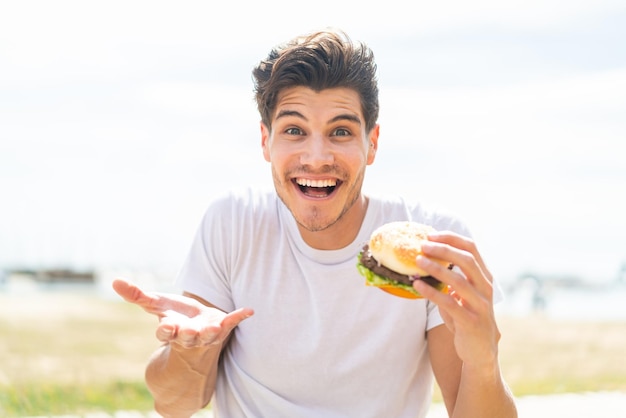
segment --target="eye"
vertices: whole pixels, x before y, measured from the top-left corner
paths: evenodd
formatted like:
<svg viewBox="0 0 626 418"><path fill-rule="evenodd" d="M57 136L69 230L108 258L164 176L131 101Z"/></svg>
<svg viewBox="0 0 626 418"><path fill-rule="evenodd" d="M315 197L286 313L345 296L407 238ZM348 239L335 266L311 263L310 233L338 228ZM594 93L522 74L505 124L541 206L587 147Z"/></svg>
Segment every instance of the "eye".
<svg viewBox="0 0 626 418"><path fill-rule="evenodd" d="M351 132L348 130L344 128L338 128L333 132L333 136L345 137L346 136L351 136Z"/></svg>
<svg viewBox="0 0 626 418"><path fill-rule="evenodd" d="M284 132L288 135L290 135L299 136L303 134L303 132L300 128L294 127L289 127L291 128L287 128Z"/></svg>

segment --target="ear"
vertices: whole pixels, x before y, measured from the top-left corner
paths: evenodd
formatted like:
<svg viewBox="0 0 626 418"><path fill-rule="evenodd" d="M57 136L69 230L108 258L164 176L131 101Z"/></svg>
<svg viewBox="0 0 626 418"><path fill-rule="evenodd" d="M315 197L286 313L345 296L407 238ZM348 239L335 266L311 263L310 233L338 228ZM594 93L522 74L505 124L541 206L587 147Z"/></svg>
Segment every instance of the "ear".
<svg viewBox="0 0 626 418"><path fill-rule="evenodd" d="M369 134L369 144L367 158L367 165L373 164L378 146L379 131L380 127L377 123L372 129Z"/></svg>
<svg viewBox="0 0 626 418"><path fill-rule="evenodd" d="M269 143L270 129L262 122L260 123L261 135L261 143L264 157L267 162L270 162L271 158L270 157Z"/></svg>

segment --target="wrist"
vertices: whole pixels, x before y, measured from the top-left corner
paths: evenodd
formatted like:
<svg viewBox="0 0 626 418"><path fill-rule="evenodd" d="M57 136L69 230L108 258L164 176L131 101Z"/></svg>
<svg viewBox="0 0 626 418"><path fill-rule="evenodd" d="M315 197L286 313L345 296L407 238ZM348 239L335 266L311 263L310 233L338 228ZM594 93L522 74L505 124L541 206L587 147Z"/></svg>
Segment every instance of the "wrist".
<svg viewBox="0 0 626 418"><path fill-rule="evenodd" d="M223 344L215 344L190 347L185 347L176 343L170 343L164 349L169 352L170 362L179 365L184 364L188 368L195 370L199 368L203 369L212 363L212 360L215 360L219 357Z"/></svg>
<svg viewBox="0 0 626 418"><path fill-rule="evenodd" d="M496 355L494 358L477 362L464 362L462 368L462 373L464 376L473 380L478 379L482 381L500 380L500 366Z"/></svg>

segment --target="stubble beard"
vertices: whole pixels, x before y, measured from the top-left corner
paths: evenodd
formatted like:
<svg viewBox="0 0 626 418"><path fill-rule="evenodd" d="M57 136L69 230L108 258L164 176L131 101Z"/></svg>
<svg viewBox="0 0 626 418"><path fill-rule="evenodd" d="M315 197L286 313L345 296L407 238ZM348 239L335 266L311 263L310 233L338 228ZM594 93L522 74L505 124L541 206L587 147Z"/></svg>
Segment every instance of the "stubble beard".
<svg viewBox="0 0 626 418"><path fill-rule="evenodd" d="M321 217L324 211L317 205L313 205L308 209L306 219L301 219L288 202L282 191L287 189L287 187L291 187L291 176L289 171L282 181L272 166L272 175L276 192L278 196L283 203L289 210L299 226L310 232L318 232L323 231L331 227L341 220L344 216L354 205L361 198L361 189L364 178L364 169L360 172L356 181L352 185L348 193L348 200L344 205L340 213L334 218L327 220ZM341 177L343 187L350 184L350 178L343 170L337 169L335 171L329 170L327 172L339 172L343 174ZM302 172L307 172L307 169Z"/></svg>

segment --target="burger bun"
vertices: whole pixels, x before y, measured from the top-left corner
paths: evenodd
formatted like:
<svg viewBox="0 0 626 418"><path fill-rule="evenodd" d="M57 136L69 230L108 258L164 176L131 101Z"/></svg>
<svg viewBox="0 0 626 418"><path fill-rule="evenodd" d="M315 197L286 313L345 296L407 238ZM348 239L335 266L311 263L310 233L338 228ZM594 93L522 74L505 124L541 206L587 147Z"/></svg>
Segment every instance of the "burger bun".
<svg viewBox="0 0 626 418"><path fill-rule="evenodd" d="M428 240L428 235L437 231L432 227L421 223L406 221L397 221L385 224L376 229L371 235L369 243L369 249L373 257L382 265L398 273L410 276L428 276L427 272L417 266L416 257L422 254L422 244ZM450 264L447 261L431 258L430 259L446 267Z"/></svg>

